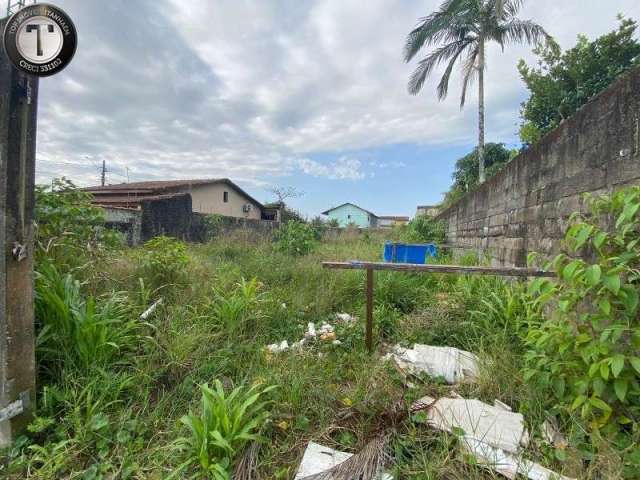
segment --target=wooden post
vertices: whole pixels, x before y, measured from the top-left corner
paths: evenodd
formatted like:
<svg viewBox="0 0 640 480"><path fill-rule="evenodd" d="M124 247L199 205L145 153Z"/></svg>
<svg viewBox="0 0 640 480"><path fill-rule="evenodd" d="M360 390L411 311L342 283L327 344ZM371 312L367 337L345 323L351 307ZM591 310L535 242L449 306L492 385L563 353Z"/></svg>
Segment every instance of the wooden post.
<svg viewBox="0 0 640 480"><path fill-rule="evenodd" d="M424 273L490 275L516 277L524 279L531 277L555 277L556 273L552 271L546 271L517 267L495 267L473 266L443 265L401 264L378 262L350 261L352 262L323 262L322 266L327 269L366 270L366 330L365 341L369 352L373 352L373 309L374 287L374 270L420 273Z"/></svg>
<svg viewBox="0 0 640 480"><path fill-rule="evenodd" d="M38 79L20 72L11 65L3 51L0 55L0 447L10 444L30 420L35 398L35 370L33 292L33 225L36 125L38 86ZM0 21L0 32L4 30L5 20Z"/></svg>
<svg viewBox="0 0 640 480"><path fill-rule="evenodd" d="M374 272L373 268L367 268L366 271L366 338L366 346L370 353L373 352L373 312L374 304L373 300L374 290Z"/></svg>

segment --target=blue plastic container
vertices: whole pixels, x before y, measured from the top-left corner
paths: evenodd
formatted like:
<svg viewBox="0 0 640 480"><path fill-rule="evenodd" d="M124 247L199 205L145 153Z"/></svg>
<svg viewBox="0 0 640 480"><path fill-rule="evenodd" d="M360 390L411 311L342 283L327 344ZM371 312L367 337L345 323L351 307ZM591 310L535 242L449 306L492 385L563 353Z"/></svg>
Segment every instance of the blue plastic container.
<svg viewBox="0 0 640 480"><path fill-rule="evenodd" d="M433 244L409 244L388 242L385 244L383 257L385 262L394 263L423 264L427 263L427 259L430 257L435 258L437 254L437 247Z"/></svg>

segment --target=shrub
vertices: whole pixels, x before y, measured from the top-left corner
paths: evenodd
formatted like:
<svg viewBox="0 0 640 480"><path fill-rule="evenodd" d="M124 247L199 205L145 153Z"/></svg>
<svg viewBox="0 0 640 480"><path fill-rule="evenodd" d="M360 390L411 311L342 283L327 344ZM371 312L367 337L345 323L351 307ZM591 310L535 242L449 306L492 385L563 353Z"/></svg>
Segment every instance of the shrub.
<svg viewBox="0 0 640 480"><path fill-rule="evenodd" d="M406 232L407 240L415 242L443 243L446 237L446 225L444 221L436 220L431 217L424 215L420 215L413 219L408 225Z"/></svg>
<svg viewBox="0 0 640 480"><path fill-rule="evenodd" d="M117 232L105 229L105 217L102 209L91 204L91 195L76 188L75 184L64 178L52 180L52 185L40 186L36 187L35 213L36 241L38 259L45 256L51 259L55 259L59 265L77 266L87 252L95 254L106 247L114 247L121 244L121 237Z"/></svg>
<svg viewBox="0 0 640 480"><path fill-rule="evenodd" d="M628 448L640 430L640 321L638 303L640 284L640 187L634 187L611 195L589 199L593 214L590 218L574 213L565 240L570 254L582 253L582 258L573 258L566 254L559 254L550 265L559 274L556 282L545 279L535 280L530 286L532 301L542 305L553 303L555 312L548 318L532 323L526 341L528 345L526 379L532 378L553 391L557 407L565 412L576 413L584 421L593 441L603 435L613 440L619 449ZM640 467L640 450L638 446L628 449L627 462L635 455L635 468Z"/></svg>
<svg viewBox="0 0 640 480"><path fill-rule="evenodd" d="M282 225L276 232L275 237L275 244L278 251L291 255L305 255L312 252L316 246L314 231L310 225L296 221L292 221Z"/></svg>
<svg viewBox="0 0 640 480"><path fill-rule="evenodd" d="M221 382L217 379L212 389L206 384L200 386L201 392L201 411L198 415L191 412L181 418L181 422L189 428L190 437L183 437L178 440L178 446L187 451L189 459L179 468L179 471L194 464L199 464L202 472L209 478L217 480L230 480L236 458L247 443L262 440L260 432L269 415L266 409L268 402L262 401L261 397L276 387L261 388L258 384L250 388L238 387L226 396Z"/></svg>
<svg viewBox="0 0 640 480"><path fill-rule="evenodd" d="M186 282L187 268L189 260L185 243L169 237L163 236L159 236L148 241L143 246L141 272L143 276L147 279L149 284L157 288L161 288L171 285L182 284Z"/></svg>

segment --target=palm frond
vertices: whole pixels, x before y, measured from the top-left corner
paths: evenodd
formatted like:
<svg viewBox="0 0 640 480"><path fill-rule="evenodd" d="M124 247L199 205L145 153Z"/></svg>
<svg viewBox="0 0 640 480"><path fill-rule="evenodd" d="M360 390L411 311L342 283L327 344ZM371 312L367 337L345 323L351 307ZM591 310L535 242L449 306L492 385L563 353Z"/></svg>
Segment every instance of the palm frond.
<svg viewBox="0 0 640 480"><path fill-rule="evenodd" d="M388 450L389 435L382 435L375 438L371 441L359 452L340 464L327 471L305 477L301 480L377 480L383 473L385 466L389 463L390 457Z"/></svg>
<svg viewBox="0 0 640 480"><path fill-rule="evenodd" d="M467 32L464 28L469 23L459 21L459 17L463 16L467 10L468 0L446 0L441 6L439 10L427 16L420 19L418 25L408 34L404 49L404 58L405 62L411 61L416 54L423 48L443 42L447 42L464 37Z"/></svg>
<svg viewBox="0 0 640 480"><path fill-rule="evenodd" d="M512 19L500 27L495 36L491 35L493 39L500 42L522 43L526 41L527 44L531 44L538 43L543 40L547 41L551 41L552 37L548 34L544 28L533 21L527 20Z"/></svg>
<svg viewBox="0 0 640 480"><path fill-rule="evenodd" d="M466 101L466 97L468 88L473 82L478 71L477 65L477 59L480 52L480 45L476 44L475 48L470 51L463 67L463 86L461 96L460 107L463 108Z"/></svg>
<svg viewBox="0 0 640 480"><path fill-rule="evenodd" d="M232 479L235 480L259 480L260 478L258 474L258 456L261 444L254 440L245 450L234 471Z"/></svg>
<svg viewBox="0 0 640 480"><path fill-rule="evenodd" d="M417 64L418 65L411 76L408 85L408 90L410 94L415 95L420 91L427 77L433 70L437 66L441 63L447 61L452 58L459 56L461 50L467 47L469 40L465 39L447 44L435 50Z"/></svg>
<svg viewBox="0 0 640 480"><path fill-rule="evenodd" d="M439 100L443 100L447 97L450 77L452 73L454 67L458 59L463 52L472 44L473 40L469 40L466 44L462 45L457 51L451 58L447 67L445 70L437 88L437 91Z"/></svg>

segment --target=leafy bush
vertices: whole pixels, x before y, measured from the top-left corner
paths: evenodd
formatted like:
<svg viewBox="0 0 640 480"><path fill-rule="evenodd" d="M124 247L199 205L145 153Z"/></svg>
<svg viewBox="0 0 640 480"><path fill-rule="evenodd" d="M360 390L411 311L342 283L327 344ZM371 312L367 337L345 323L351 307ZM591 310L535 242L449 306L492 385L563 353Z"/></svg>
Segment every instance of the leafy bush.
<svg viewBox="0 0 640 480"><path fill-rule="evenodd" d="M213 389L206 384L201 386L201 411L198 415L191 412L181 418L181 422L189 428L191 436L178 439L178 446L188 452L188 459L179 470L198 463L202 472L209 478L217 480L230 480L236 458L247 443L262 440L260 432L269 416L266 406L270 402L262 401L261 397L276 387L261 388L258 384L250 388L238 387L226 396L221 382L216 380Z"/></svg>
<svg viewBox="0 0 640 480"><path fill-rule="evenodd" d="M446 223L441 220L437 220L431 217L425 215L421 215L414 218L408 225L406 232L406 236L408 241L418 242L443 243L446 237Z"/></svg>
<svg viewBox="0 0 640 480"><path fill-rule="evenodd" d="M275 238L275 244L278 251L291 255L305 255L312 252L316 246L315 236L313 228L307 224L295 221L285 223L276 231Z"/></svg>
<svg viewBox="0 0 640 480"><path fill-rule="evenodd" d="M50 259L55 259L59 265L77 265L87 253L98 254L102 248L121 245L121 238L118 233L105 228L105 217L102 209L91 204L91 195L76 188L75 184L64 178L54 180L51 185L36 186L35 214L37 258L46 257Z"/></svg>
<svg viewBox="0 0 640 480"><path fill-rule="evenodd" d="M631 443L638 440L640 429L640 330L639 303L640 275L640 187L634 187L611 195L589 199L593 214L590 218L574 213L565 240L570 254L582 254L582 258L573 258L566 254L559 254L550 265L558 274L557 282L539 278L530 285L530 293L534 302L543 306L557 301L554 314L531 325L526 341L528 345L526 379L533 378L554 392L558 407L566 412L576 412L585 423L593 441L603 434L613 440L619 449L630 447ZM629 450L628 462L635 455L635 468L640 467L640 449L637 445Z"/></svg>
<svg viewBox="0 0 640 480"><path fill-rule="evenodd" d="M318 241L322 240L323 237L326 230L327 226L323 220L320 216L315 216L311 221L311 226L314 232L314 238Z"/></svg>
<svg viewBox="0 0 640 480"><path fill-rule="evenodd" d="M86 372L92 367L105 367L116 362L124 351L133 349L139 342L140 324L135 318L124 296L116 293L104 301L98 301L93 296L83 296L80 283L69 274L61 274L54 265L47 263L40 265L36 277L35 314L38 324L37 351L40 362L45 368L59 369L72 366Z"/></svg>
<svg viewBox="0 0 640 480"><path fill-rule="evenodd" d="M162 288L171 285L182 284L186 282L187 268L189 260L185 243L170 237L162 236L151 239L143 245L141 273L147 279L149 284L158 288Z"/></svg>

